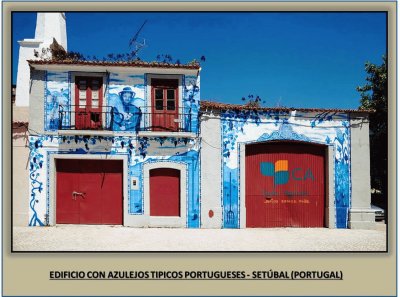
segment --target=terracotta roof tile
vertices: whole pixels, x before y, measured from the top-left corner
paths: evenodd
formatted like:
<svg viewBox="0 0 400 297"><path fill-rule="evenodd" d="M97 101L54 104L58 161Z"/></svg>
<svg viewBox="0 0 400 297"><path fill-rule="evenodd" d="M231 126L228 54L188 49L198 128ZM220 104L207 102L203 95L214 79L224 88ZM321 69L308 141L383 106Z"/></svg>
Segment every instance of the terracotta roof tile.
<svg viewBox="0 0 400 297"><path fill-rule="evenodd" d="M225 110L249 110L272 111L288 111L286 112L292 111L315 112L333 112L356 113L373 113L375 110L369 110L347 109L331 109L315 108L311 108L277 107L263 107L255 108L247 105L231 104L222 103L207 101L201 101L200 103L201 109L206 110L204 109Z"/></svg>
<svg viewBox="0 0 400 297"><path fill-rule="evenodd" d="M86 61L80 60L82 61L64 60L61 61L57 60L27 60L30 65L76 65L99 66L108 66L131 67L140 67L163 68L169 68L192 69L200 69L200 64L196 63L180 64L169 63L159 62L151 62L139 61L123 62L101 61Z"/></svg>

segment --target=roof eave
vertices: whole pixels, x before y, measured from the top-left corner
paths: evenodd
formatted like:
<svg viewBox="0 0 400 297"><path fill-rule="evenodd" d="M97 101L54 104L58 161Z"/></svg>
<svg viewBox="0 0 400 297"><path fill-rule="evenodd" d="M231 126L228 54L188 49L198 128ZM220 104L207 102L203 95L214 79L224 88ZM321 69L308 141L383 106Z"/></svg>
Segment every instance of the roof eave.
<svg viewBox="0 0 400 297"><path fill-rule="evenodd" d="M148 64L138 65L120 64L116 64L84 63L56 63L58 62L43 63L42 61L28 60L30 66L37 70L63 71L102 72L110 71L123 72L129 72L154 73L183 74L198 74L201 69L200 67L188 66L162 65Z"/></svg>

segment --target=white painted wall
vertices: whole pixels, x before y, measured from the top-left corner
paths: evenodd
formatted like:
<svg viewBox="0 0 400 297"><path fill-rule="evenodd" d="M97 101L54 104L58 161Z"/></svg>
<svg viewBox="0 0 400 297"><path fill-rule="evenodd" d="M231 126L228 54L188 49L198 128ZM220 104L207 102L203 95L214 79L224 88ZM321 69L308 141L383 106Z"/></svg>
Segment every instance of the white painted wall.
<svg viewBox="0 0 400 297"><path fill-rule="evenodd" d="M349 222L351 229L376 229L375 217L375 213L373 209L371 209L371 182L370 165L369 122L366 113L362 119L355 116L351 119L351 151L353 152L351 156L352 195L352 199Z"/></svg>
<svg viewBox="0 0 400 297"><path fill-rule="evenodd" d="M59 44L63 46L66 51L67 49L67 43L66 24L65 13L38 13L37 16L35 35L35 39L25 39L18 42L20 45L17 74L16 93L16 97L15 106L29 106L30 76L30 69L27 60L37 60L38 58L34 56L34 50L41 52L43 48L48 48L55 38Z"/></svg>
<svg viewBox="0 0 400 297"><path fill-rule="evenodd" d="M13 156L12 161L12 171L13 181L12 188L13 222L13 226L28 226L28 204L30 195L28 182L29 178L29 154L28 131L26 126L16 124L15 127L13 124L12 145ZM29 110L26 108L18 108L13 105L13 122L26 122L29 115Z"/></svg>
<svg viewBox="0 0 400 297"><path fill-rule="evenodd" d="M35 40L43 40L43 46L48 47L52 42L54 37L60 45L65 49L67 49L66 19L65 13L37 13L37 20L35 34Z"/></svg>
<svg viewBox="0 0 400 297"><path fill-rule="evenodd" d="M201 228L222 228L222 216L221 193L222 182L221 177L221 135L220 118L213 114L208 115L203 115L200 123L201 125L201 206ZM210 211L212 211L212 216L210 216Z"/></svg>

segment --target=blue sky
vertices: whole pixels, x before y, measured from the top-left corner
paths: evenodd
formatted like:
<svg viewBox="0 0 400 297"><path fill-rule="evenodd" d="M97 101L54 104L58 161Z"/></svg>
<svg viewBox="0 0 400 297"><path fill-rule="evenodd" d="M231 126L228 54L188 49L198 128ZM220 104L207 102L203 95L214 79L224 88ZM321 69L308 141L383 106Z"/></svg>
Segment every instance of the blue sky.
<svg viewBox="0 0 400 297"><path fill-rule="evenodd" d="M148 20L139 37L145 38L147 46L139 54L142 60L150 61L155 60L158 54L168 54L184 63L205 56L207 60L202 64L201 79L201 99L230 103L242 103L241 98L251 94L260 96L268 106L339 108L358 108L360 94L355 90L356 86L364 84L365 80L364 65L366 61L380 64L382 55L386 53L386 13L261 13L254 13L67 13L68 50L100 58L110 53L127 53L129 49L129 41L145 20ZM19 47L17 41L34 37L36 13L13 13L13 82L15 82Z"/></svg>

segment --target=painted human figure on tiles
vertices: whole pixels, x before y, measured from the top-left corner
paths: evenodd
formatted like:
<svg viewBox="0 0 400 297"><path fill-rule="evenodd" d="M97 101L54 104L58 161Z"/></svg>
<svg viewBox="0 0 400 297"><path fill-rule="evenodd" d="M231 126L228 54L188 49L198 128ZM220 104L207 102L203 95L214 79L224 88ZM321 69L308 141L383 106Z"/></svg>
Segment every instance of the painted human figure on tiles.
<svg viewBox="0 0 400 297"><path fill-rule="evenodd" d="M122 91L118 93L120 99L113 107L113 131L138 131L140 127L141 114L142 114L141 110L133 104L135 93L130 87L124 87Z"/></svg>
<svg viewBox="0 0 400 297"><path fill-rule="evenodd" d="M68 111L70 104L70 94L68 82L68 73L62 72L48 72L46 76L45 95L45 130L53 131L59 128L60 121L62 121L64 125L69 125L69 118L70 114ZM60 117L60 111L63 111L61 119Z"/></svg>

